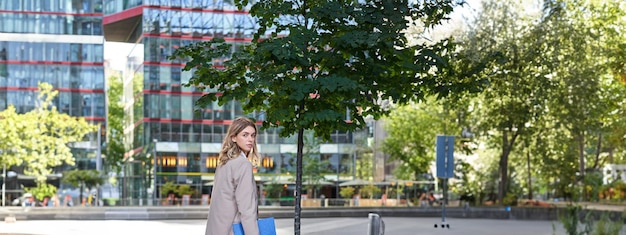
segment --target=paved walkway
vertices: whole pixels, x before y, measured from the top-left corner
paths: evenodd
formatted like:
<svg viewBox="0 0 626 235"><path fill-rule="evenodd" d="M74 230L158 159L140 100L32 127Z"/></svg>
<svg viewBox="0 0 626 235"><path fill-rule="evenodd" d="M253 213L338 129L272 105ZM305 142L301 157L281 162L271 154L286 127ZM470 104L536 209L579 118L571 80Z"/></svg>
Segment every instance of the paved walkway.
<svg viewBox="0 0 626 235"><path fill-rule="evenodd" d="M34 221L18 221L14 223L0 222L0 235L117 235L132 235L136 234L165 235L179 234L183 235L204 235L205 221L201 220L132 221L125 220L81 221L64 220L46 221L32 220ZM456 235L503 235L540 235L565 234L559 222L541 221L497 220L475 219L447 219L451 229L434 228L435 223L441 223L441 218L412 218L389 217L383 218L386 225L385 233L392 235L430 235L437 234ZM324 235L367 234L368 218L302 218L301 235ZM284 235L293 234L293 219L276 219L277 235ZM553 223L556 228L556 232L553 231Z"/></svg>
<svg viewBox="0 0 626 235"><path fill-rule="evenodd" d="M613 211L626 212L626 205L622 204L605 204L601 203L585 202L578 202L574 205L579 205L584 208L588 209L592 209L606 211ZM559 207L565 207L571 203L568 202L550 202Z"/></svg>

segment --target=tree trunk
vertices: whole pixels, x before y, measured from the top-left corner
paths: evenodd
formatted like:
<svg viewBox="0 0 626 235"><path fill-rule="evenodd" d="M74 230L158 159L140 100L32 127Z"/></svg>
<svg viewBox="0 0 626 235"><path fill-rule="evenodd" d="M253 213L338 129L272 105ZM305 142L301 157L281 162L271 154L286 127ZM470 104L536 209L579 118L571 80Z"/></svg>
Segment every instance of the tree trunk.
<svg viewBox="0 0 626 235"><path fill-rule="evenodd" d="M499 175L500 181L498 189L498 204L503 205L503 200L508 190L508 158L513 147L513 145L518 135L519 131L511 132L511 137L509 140L507 133L510 133L506 130L503 130L502 135L502 153L500 157L499 167L500 167L499 171Z"/></svg>
<svg viewBox="0 0 626 235"><path fill-rule="evenodd" d="M597 169L600 164L600 157L602 150L602 141L603 137L602 133L599 133L598 136L597 144L596 145L596 152L594 161L592 165L591 169Z"/></svg>
<svg viewBox="0 0 626 235"><path fill-rule="evenodd" d="M584 187L585 171L585 161L584 144L585 146L584 140L585 142L584 132L581 131L578 137L579 163L579 177L580 175L579 181L583 188ZM584 200L586 200L585 194L583 190L581 188L581 193L580 197Z"/></svg>
<svg viewBox="0 0 626 235"><path fill-rule="evenodd" d="M499 170L499 175L500 181L498 187L498 204L503 205L503 200L505 196L507 189L506 184L507 186L508 176L508 150L504 149L503 148L502 156L501 154L499 165L500 169Z"/></svg>
<svg viewBox="0 0 626 235"><path fill-rule="evenodd" d="M527 148L527 162L528 180L528 199L531 200L533 199L533 194L532 181L531 162L530 152Z"/></svg>
<svg viewBox="0 0 626 235"><path fill-rule="evenodd" d="M80 185L79 200L79 204L83 205L82 204L83 200L84 184L85 183L81 183Z"/></svg>
<svg viewBox="0 0 626 235"><path fill-rule="evenodd" d="M297 151L296 168L296 172L295 205L294 228L294 235L300 235L300 230L301 200L302 184L303 148L303 139L304 129L300 128L298 132L297 143Z"/></svg>

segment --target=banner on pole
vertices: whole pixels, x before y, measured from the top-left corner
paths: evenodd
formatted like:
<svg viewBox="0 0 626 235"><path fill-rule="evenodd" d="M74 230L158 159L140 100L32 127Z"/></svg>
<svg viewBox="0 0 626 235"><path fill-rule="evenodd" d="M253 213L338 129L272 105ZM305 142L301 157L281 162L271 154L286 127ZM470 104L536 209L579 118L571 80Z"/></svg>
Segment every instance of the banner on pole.
<svg viewBox="0 0 626 235"><path fill-rule="evenodd" d="M437 177L442 178L450 178L454 177L454 136L437 135L436 140L436 163Z"/></svg>

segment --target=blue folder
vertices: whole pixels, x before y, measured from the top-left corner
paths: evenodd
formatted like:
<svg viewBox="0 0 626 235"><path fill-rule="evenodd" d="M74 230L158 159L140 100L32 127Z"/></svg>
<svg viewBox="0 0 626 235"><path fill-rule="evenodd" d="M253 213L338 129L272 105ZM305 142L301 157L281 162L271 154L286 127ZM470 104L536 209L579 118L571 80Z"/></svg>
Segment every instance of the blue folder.
<svg viewBox="0 0 626 235"><path fill-rule="evenodd" d="M275 222L273 217L270 217L266 218L258 219L258 223L259 231L260 235L276 235L276 231ZM233 229L234 235L245 235L243 229L243 228L241 223L235 223L237 224L233 224Z"/></svg>

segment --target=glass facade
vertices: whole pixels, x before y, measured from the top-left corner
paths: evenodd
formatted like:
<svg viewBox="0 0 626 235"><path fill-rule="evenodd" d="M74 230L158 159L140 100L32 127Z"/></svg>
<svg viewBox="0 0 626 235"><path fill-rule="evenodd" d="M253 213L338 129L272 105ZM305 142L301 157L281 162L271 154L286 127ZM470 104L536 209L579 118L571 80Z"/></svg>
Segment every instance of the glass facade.
<svg viewBox="0 0 626 235"><path fill-rule="evenodd" d="M228 0L161 0L127 1L105 0L105 23L108 15L115 14L116 22L124 22L124 14L128 19L134 17L137 7L141 7L141 42L144 46L142 110L133 114L141 114L142 120L133 123L134 131L133 136L140 137L133 148L142 150L143 157L156 151L157 159L156 195L162 196L158 189L167 182L190 185L200 194L210 194L210 183L213 179L221 143L232 120L241 116L249 116L263 121L263 113L244 113L239 102L233 101L220 105L216 102L201 108L194 105L203 94L214 91L181 86L190 80L192 73L182 69L186 61L167 59L176 49L189 44L217 37L223 38L232 45L233 51L251 41L257 26L256 22L245 10L241 11ZM277 129L268 129L258 132L257 139L262 159L256 175L261 182L279 175L287 176L295 171L295 161L296 147L295 138L280 138ZM320 153L315 157L330 162L326 174L333 177L352 178L354 171L354 143L351 133L336 132L331 135L332 141L319 145ZM124 194L129 198L151 197L148 192L153 190L152 183L144 180L152 181L151 165L136 161L129 164L128 169L143 168L142 177L128 178ZM133 185L143 185L148 188L133 187ZM129 26L128 35L134 34ZM114 21L110 27L118 27ZM130 170L124 173L131 176ZM111 31L120 31L119 27Z"/></svg>
<svg viewBox="0 0 626 235"><path fill-rule="evenodd" d="M214 37L224 37L232 43L234 48L249 41L256 25L246 11L236 11L236 7L223 1L144 1L142 29L144 50L144 93L143 128L144 144L157 139L158 163L157 188L168 181L178 184L190 184L198 191L204 194L210 193L204 183L209 181L216 168L219 146L231 120L244 114L239 103L234 101L223 105L214 104L203 109L195 107L195 102L207 91L181 85L189 81L192 73L181 71L185 61L172 61L168 58L177 48ZM275 130L259 134L259 140L263 134L276 135ZM210 147L203 151L201 143L211 143ZM260 168L258 172L269 172L268 168ZM277 138L264 138L272 140L277 143Z"/></svg>
<svg viewBox="0 0 626 235"><path fill-rule="evenodd" d="M102 0L1 0L0 8L0 110L4 110L10 105L14 105L19 113L29 112L35 108L37 96L38 83L43 82L50 84L59 92L53 103L59 111L74 116L82 117L93 123L104 124L106 119L105 85L103 61L103 45L104 41L102 23ZM77 147L72 149L76 164L71 168L95 169L97 133L93 133L82 143L72 143ZM70 166L55 167L56 172L67 170Z"/></svg>
<svg viewBox="0 0 626 235"><path fill-rule="evenodd" d="M38 13L36 12L51 14L49 13L74 14L78 13L83 14L99 14L101 18L102 8L102 0L47 0L43 1L39 0L4 0L0 2L0 11L4 12L13 13L25 12L34 13Z"/></svg>
<svg viewBox="0 0 626 235"><path fill-rule="evenodd" d="M0 25L0 31L10 33L60 34L73 35L102 35L102 0L80 0L76 1L56 0L48 0L44 1L36 0L4 0L0 2L0 17L3 21Z"/></svg>
<svg viewBox="0 0 626 235"><path fill-rule="evenodd" d="M14 105L20 114L34 109L35 92L39 82L50 83L55 89L59 90L59 95L55 98L54 103L60 111L75 116L81 116L93 121L102 122L106 119L104 90L103 41L101 26L102 14L97 12L100 4L95 0L71 1L32 1L8 0L0 2L0 13L3 20L0 24L0 109L6 109L8 105ZM39 19L50 17L61 17L65 23L72 24L71 18L77 19L83 11L93 15L96 20L95 26L84 26L89 29L101 28L96 34L93 30L87 34L76 31L61 31L57 32L43 22L29 23L16 17L24 15L28 18ZM35 29L43 27L47 30L41 31ZM64 13L68 11L81 13Z"/></svg>
<svg viewBox="0 0 626 235"><path fill-rule="evenodd" d="M143 0L104 0L105 9L104 12L106 14L112 14L116 13L121 12L128 9L140 6L142 5Z"/></svg>

